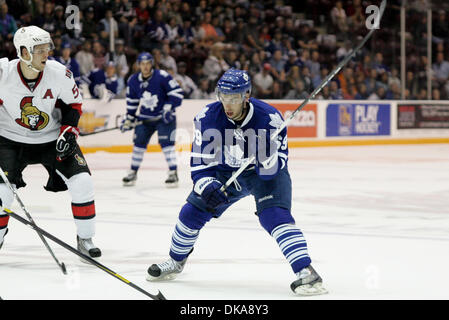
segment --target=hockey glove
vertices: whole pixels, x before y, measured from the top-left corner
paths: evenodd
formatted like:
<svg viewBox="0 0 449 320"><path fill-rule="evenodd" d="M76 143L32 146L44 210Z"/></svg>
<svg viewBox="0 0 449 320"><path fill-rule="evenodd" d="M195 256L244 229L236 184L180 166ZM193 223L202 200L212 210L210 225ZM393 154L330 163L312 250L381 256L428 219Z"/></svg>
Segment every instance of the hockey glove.
<svg viewBox="0 0 449 320"><path fill-rule="evenodd" d="M135 116L128 114L127 114L125 118L126 119L123 119L121 124L120 129L122 133L128 131L128 130L132 130L135 126L134 125L136 121L136 120Z"/></svg>
<svg viewBox="0 0 449 320"><path fill-rule="evenodd" d="M175 119L175 117L174 113L172 109L172 106L168 104L164 105L163 113L162 114L162 118L163 122L167 124L171 122Z"/></svg>
<svg viewBox="0 0 449 320"><path fill-rule="evenodd" d="M208 178L203 178L197 181L194 189L197 193L201 195L201 197L208 207L214 209L223 204L229 202L228 196L227 196L226 192L221 191L220 188L224 185L216 179L211 177L206 177Z"/></svg>
<svg viewBox="0 0 449 320"><path fill-rule="evenodd" d="M60 134L56 142L56 158L58 161L62 161L66 159L75 153L77 146L76 140L79 134L78 128L70 126L64 125L60 129Z"/></svg>

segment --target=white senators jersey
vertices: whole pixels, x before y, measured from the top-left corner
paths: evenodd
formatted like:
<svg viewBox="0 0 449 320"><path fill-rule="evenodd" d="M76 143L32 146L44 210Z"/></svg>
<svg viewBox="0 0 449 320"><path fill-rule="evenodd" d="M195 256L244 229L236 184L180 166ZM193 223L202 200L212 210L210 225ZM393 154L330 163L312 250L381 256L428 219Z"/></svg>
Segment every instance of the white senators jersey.
<svg viewBox="0 0 449 320"><path fill-rule="evenodd" d="M69 109L77 115L76 124L81 114L82 97L71 73L65 66L56 61L47 60L46 65L31 89L20 71L19 58L11 61L4 57L0 62L0 136L18 142L30 144L38 144L53 141L58 138L65 110Z"/></svg>

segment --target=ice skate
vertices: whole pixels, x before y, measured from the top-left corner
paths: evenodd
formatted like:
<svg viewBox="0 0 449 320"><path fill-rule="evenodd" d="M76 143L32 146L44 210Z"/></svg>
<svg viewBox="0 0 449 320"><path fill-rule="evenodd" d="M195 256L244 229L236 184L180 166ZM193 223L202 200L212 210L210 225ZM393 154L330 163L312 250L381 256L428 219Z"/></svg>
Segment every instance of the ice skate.
<svg viewBox="0 0 449 320"><path fill-rule="evenodd" d="M150 281L173 280L179 273L181 273L183 269L186 262L187 258L179 262L171 258L167 261L159 264L154 264L149 267L148 272L147 280Z"/></svg>
<svg viewBox="0 0 449 320"><path fill-rule="evenodd" d="M309 265L296 274L298 278L297 280L293 282L290 286L292 290L295 294L304 296L319 295L329 293L322 285L322 279L314 269L311 265Z"/></svg>
<svg viewBox="0 0 449 320"><path fill-rule="evenodd" d="M92 258L96 258L101 256L101 250L93 244L93 243L91 238L85 239L83 239L78 236L77 237L77 247L80 252ZM84 260L85 259L81 260L84 261Z"/></svg>
<svg viewBox="0 0 449 320"><path fill-rule="evenodd" d="M174 188L178 186L178 179L177 170L170 170L168 174L168 178L165 181L166 186L169 188Z"/></svg>
<svg viewBox="0 0 449 320"><path fill-rule="evenodd" d="M130 170L127 175L122 179L124 187L125 186L134 186L136 182L137 178L137 171L135 170Z"/></svg>

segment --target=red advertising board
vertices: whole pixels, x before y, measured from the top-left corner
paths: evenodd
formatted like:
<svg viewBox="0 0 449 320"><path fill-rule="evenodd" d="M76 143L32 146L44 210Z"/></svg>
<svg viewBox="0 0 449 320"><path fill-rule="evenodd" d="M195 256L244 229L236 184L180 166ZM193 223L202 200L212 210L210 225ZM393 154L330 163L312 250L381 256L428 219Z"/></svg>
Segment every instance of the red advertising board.
<svg viewBox="0 0 449 320"><path fill-rule="evenodd" d="M289 122L288 127L288 138L307 137L317 137L317 104L307 104L301 111L297 113L295 117ZM289 118L294 111L299 107L299 102L298 104L286 103L273 103L271 104L281 112L284 119Z"/></svg>

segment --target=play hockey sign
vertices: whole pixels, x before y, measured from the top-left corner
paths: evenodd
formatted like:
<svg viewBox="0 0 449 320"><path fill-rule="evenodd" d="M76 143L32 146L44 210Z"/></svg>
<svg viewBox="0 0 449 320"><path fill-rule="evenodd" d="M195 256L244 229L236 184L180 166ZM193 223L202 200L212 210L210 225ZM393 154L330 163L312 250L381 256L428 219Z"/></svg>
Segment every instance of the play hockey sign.
<svg viewBox="0 0 449 320"><path fill-rule="evenodd" d="M326 111L326 136L358 136L381 135L390 135L390 104L358 104L344 103L342 104L329 104Z"/></svg>

